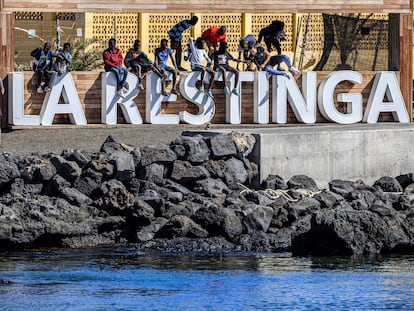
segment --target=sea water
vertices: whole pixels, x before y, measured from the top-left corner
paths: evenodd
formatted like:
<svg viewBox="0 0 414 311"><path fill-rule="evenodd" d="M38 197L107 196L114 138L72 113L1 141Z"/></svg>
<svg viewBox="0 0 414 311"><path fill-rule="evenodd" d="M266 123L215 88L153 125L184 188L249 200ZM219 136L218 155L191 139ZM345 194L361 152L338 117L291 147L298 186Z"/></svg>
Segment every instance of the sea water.
<svg viewBox="0 0 414 311"><path fill-rule="evenodd" d="M105 248L89 250L49 250L0 254L0 310L27 311L52 310L210 310L414 310L414 255L369 258L342 257L331 258L294 257L289 254L199 254L179 255L138 252L131 248Z"/></svg>

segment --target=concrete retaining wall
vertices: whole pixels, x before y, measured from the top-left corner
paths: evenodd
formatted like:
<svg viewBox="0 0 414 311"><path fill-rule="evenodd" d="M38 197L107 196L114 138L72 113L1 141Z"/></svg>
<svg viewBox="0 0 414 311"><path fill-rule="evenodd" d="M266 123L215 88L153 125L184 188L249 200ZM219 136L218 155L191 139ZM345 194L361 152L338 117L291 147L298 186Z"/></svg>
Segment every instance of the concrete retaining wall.
<svg viewBox="0 0 414 311"><path fill-rule="evenodd" d="M239 132L248 132L254 134L258 140L255 156L260 168L260 180L264 179L270 174L276 174L287 180L293 175L304 174L314 178L320 188L325 188L332 179L356 180L361 179L367 184L371 184L383 176L397 176L405 173L414 172L414 124L386 123L377 124L335 125L307 125L291 127L282 127L255 129L240 129Z"/></svg>

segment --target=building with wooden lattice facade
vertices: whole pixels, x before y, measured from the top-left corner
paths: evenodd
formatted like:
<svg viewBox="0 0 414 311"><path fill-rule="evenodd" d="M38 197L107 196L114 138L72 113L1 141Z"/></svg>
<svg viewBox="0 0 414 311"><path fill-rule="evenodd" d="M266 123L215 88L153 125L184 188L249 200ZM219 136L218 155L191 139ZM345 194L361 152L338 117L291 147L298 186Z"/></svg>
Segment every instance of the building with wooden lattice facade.
<svg viewBox="0 0 414 311"><path fill-rule="evenodd" d="M29 68L32 61L30 54L31 50L42 44L43 40L55 43L57 35L56 31L57 21L62 30L61 37L61 43L90 38L100 41L93 48L103 50L106 46L109 38L116 37L118 45L125 54L137 38L141 40L142 49L151 55L161 39L167 37L168 30L177 23L194 15L199 16L199 23L188 31L183 33L183 43L187 42L190 36L197 37L205 30L212 25L227 25L227 42L232 53L236 54L237 48L240 38L252 33L257 38L260 30L275 20L283 21L285 25L286 40L281 42L282 51L291 56L295 50L297 58L301 52L304 36L306 31L306 57L310 58L320 55L323 45L324 27L321 13L309 14L309 21L307 14L288 13L284 14L243 13L233 14L203 14L199 13L177 14L133 13L135 12L117 13L104 12L69 13L16 12L15 37L16 69ZM378 34L371 32L370 37L362 42L361 50L372 49L368 44L375 45ZM383 31L380 50L384 51L388 49L387 31ZM370 18L374 20L388 20L388 14L376 14ZM29 30L34 31L38 37L30 36ZM382 70L387 69L380 66L378 69Z"/></svg>

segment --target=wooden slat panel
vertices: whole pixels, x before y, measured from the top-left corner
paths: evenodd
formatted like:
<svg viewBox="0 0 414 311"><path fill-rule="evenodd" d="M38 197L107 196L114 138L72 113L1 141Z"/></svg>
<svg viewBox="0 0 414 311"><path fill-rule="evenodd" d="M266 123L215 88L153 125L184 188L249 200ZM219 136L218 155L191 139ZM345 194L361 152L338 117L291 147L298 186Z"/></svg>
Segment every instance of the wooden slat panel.
<svg viewBox="0 0 414 311"><path fill-rule="evenodd" d="M7 81L6 77L7 73L14 70L14 45L9 43L14 41L14 14L7 14L3 13L4 5L4 0L0 0L0 63L0 78L3 79L3 83L7 86ZM0 111L3 115L0 119L0 123L1 127L5 127L7 124L7 92L4 96L0 95Z"/></svg>
<svg viewBox="0 0 414 311"><path fill-rule="evenodd" d="M402 93L404 99L407 104L407 109L410 116L412 116L412 109L413 111L412 102L413 101L412 92L413 77L412 68L413 63L412 56L413 40L412 36L413 26L413 18L412 14L406 15L400 15L400 50L399 48L400 53L399 57L400 63L400 86Z"/></svg>

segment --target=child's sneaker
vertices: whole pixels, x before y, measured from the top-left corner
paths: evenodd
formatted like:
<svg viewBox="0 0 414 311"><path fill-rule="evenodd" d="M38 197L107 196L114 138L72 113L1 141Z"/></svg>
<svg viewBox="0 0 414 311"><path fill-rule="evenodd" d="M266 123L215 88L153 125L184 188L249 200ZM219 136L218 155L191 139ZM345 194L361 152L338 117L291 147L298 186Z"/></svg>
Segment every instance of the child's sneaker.
<svg viewBox="0 0 414 311"><path fill-rule="evenodd" d="M46 87L45 88L45 92L50 92L51 90L52 89L48 86Z"/></svg>
<svg viewBox="0 0 414 311"><path fill-rule="evenodd" d="M41 86L40 85L37 89L37 93L43 93L43 90Z"/></svg>
<svg viewBox="0 0 414 311"><path fill-rule="evenodd" d="M176 90L178 89L173 88L171 91L171 93L176 95L178 96L181 94Z"/></svg>
<svg viewBox="0 0 414 311"><path fill-rule="evenodd" d="M226 85L224 88L224 92L227 96L230 92L230 91L228 87Z"/></svg>
<svg viewBox="0 0 414 311"><path fill-rule="evenodd" d="M206 93L207 95L213 99L214 99L214 97L211 91L212 90L207 90Z"/></svg>
<svg viewBox="0 0 414 311"><path fill-rule="evenodd" d="M296 68L292 66L289 68L289 70L290 72L295 75L296 74L300 73L300 71Z"/></svg>
<svg viewBox="0 0 414 311"><path fill-rule="evenodd" d="M202 84L199 89L200 92L204 92L205 90L204 85Z"/></svg>
<svg viewBox="0 0 414 311"><path fill-rule="evenodd" d="M144 90L144 87L142 83L139 83L138 86L139 89Z"/></svg>
<svg viewBox="0 0 414 311"><path fill-rule="evenodd" d="M239 96L239 92L238 92L237 88L234 88L232 91L232 93L236 95L237 96Z"/></svg>

